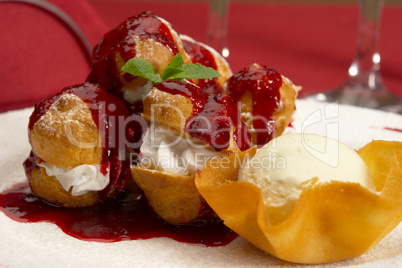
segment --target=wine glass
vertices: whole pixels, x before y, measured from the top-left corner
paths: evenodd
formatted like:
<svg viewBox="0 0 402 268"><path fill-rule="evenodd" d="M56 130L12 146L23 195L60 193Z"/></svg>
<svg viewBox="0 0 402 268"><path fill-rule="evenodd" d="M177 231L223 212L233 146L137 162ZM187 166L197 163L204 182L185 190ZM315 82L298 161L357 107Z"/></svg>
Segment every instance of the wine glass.
<svg viewBox="0 0 402 268"><path fill-rule="evenodd" d="M348 71L348 77L344 85L337 88L326 93L319 93L314 98L321 101L333 102L337 101L342 104L346 104L384 110L397 113L402 113L402 100L391 94L384 85L380 72L380 55L378 50L379 40L381 11L383 6L384 0L360 0L360 13L358 29L357 46L355 57Z"/></svg>
<svg viewBox="0 0 402 268"><path fill-rule="evenodd" d="M223 55L221 56L228 57L229 55L229 50L227 46L227 38L228 18L228 14L229 0L209 0L209 9L206 40L206 43Z"/></svg>

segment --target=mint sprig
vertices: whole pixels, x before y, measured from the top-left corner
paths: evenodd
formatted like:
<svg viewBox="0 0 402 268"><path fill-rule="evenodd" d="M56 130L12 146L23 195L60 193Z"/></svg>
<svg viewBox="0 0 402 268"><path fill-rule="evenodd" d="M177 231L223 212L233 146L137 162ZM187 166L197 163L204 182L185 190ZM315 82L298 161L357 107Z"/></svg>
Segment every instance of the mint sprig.
<svg viewBox="0 0 402 268"><path fill-rule="evenodd" d="M135 76L139 76L145 78L150 81L156 84L162 82L162 80L150 63L144 59L139 57L134 57L126 62L124 66L121 69L121 71L126 72Z"/></svg>
<svg viewBox="0 0 402 268"><path fill-rule="evenodd" d="M162 80L175 79L179 79L179 78L183 71L184 62L182 57L180 53L173 57L171 61L164 70L162 74Z"/></svg>
<svg viewBox="0 0 402 268"><path fill-rule="evenodd" d="M157 74L155 70L150 63L142 58L135 57L127 61L125 65L121 69L121 71L129 73L135 76L139 76L147 79L155 84L160 83L163 81L175 79L200 79L215 78L221 76L217 71L212 68L204 66L198 63L196 64L191 63L185 64L181 55L182 54L178 54L173 57L171 61L164 70L161 77Z"/></svg>

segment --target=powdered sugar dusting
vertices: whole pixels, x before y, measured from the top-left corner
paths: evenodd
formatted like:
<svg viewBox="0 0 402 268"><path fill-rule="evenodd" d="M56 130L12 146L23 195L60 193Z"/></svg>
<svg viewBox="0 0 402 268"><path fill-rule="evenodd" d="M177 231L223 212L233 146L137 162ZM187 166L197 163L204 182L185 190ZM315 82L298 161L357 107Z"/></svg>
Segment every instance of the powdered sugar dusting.
<svg viewBox="0 0 402 268"><path fill-rule="evenodd" d="M36 122L35 126L37 126L39 130L44 132L50 136L54 136L59 138L65 135L65 128L61 126L72 126L73 123L76 126L80 126L79 121L83 119L82 115L86 114L85 109L88 109L87 105L77 96L73 94L64 94L50 106L49 110Z"/></svg>

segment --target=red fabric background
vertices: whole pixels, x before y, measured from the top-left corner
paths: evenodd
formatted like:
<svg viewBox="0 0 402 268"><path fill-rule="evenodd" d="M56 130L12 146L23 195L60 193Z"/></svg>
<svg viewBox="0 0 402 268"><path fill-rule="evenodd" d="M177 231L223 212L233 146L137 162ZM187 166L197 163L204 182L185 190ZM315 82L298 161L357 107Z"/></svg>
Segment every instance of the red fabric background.
<svg viewBox="0 0 402 268"><path fill-rule="evenodd" d="M328 90L343 83L346 78L347 71L354 57L356 41L358 17L358 2L347 5L305 4L251 3L231 2L229 20L229 38L228 43L230 51L229 62L234 72L245 66L255 62L268 65L276 69L299 85L303 86L304 93L309 93ZM171 22L176 30L180 33L187 34L200 41L205 41L207 10L207 1L195 3L187 2L174 4L167 2L162 3L141 1L132 2L112 1L91 1L95 9L108 24L114 27L122 20L127 17L145 10L149 10ZM380 41L381 63L381 71L386 84L392 92L402 96L402 36L399 29L402 22L402 6L385 6L383 11Z"/></svg>
<svg viewBox="0 0 402 268"><path fill-rule="evenodd" d="M228 43L230 51L229 62L234 72L245 66L255 62L271 66L303 88L304 94L327 90L342 84L346 77L347 70L354 56L357 30L358 7L357 3L353 5L295 4L247 3L232 3L230 7L229 20L229 38ZM32 105L41 99L70 85L83 82L88 72L89 66L81 48L66 27L48 13L24 4L0 3L0 32L1 36L0 49L0 111ZM62 0L50 0L69 14L82 29L90 41L94 45L104 33L128 17L145 10L149 10L171 22L178 32L189 35L200 41L205 41L207 10L206 2L174 3L108 1ZM380 44L381 60L381 72L386 84L392 92L402 96L402 36L399 29L402 19L402 8L398 6L386 6L383 13Z"/></svg>
<svg viewBox="0 0 402 268"><path fill-rule="evenodd" d="M84 82L89 70L89 63L84 50L75 36L63 22L43 9L25 3L11 2L0 2L0 112L33 105L42 99L59 91L67 86ZM96 13L88 2L81 0L48 0L63 10L77 23L92 45L96 44L103 34L109 27Z"/></svg>

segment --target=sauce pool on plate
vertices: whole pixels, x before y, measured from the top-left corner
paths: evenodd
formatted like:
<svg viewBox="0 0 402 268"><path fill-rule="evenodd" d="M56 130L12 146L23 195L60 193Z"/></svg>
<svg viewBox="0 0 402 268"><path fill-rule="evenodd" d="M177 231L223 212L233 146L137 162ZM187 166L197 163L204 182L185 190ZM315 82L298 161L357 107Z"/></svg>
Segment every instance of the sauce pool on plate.
<svg viewBox="0 0 402 268"><path fill-rule="evenodd" d="M0 210L8 217L18 222L32 223L39 222L49 222L57 225L66 234L84 241L109 242L115 242L129 240L147 239L161 237L171 238L179 242L214 247L227 245L236 238L237 234L230 230L219 220L211 222L200 222L189 225L172 225L165 222L156 215L149 206L146 200L139 191L126 188L113 199L98 204L92 207L82 208L67 208L50 205L32 193L27 183L21 183L0 194Z"/></svg>

